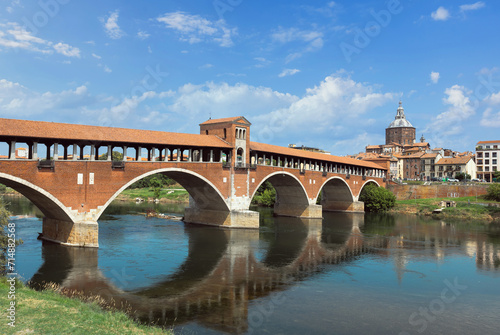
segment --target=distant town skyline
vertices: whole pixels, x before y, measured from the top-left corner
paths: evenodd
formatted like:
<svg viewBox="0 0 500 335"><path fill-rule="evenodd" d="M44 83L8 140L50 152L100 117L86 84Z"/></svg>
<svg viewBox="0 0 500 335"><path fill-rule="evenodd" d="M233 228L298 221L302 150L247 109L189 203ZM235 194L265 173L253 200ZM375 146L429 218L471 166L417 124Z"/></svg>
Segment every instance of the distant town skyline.
<svg viewBox="0 0 500 335"><path fill-rule="evenodd" d="M421 2L406 0L374 1L273 1L223 0L168 2L46 0L42 1L8 0L0 8L0 117L179 132L199 133L199 124L209 119L242 115L251 122L251 140L283 146L291 143L324 149L335 155L345 155L364 151L366 146L385 143L385 130L394 119L399 101L403 103L406 117L416 129L417 140L423 134L432 147L449 148L458 151L474 151L477 141L500 140L500 61L499 24L500 3L492 1L431 1Z"/></svg>

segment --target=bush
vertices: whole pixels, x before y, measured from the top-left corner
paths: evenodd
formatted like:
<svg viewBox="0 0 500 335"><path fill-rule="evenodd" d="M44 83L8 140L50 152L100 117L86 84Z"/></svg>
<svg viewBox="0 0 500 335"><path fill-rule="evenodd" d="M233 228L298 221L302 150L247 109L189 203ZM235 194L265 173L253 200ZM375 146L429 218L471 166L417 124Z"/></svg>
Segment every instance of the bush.
<svg viewBox="0 0 500 335"><path fill-rule="evenodd" d="M459 173L455 175L456 179L460 180L458 181L471 180L471 176L469 174L462 172Z"/></svg>
<svg viewBox="0 0 500 335"><path fill-rule="evenodd" d="M255 195L252 201L255 205L256 204L263 206L270 207L274 206L276 198L276 191L270 182L266 182L260 186Z"/></svg>
<svg viewBox="0 0 500 335"><path fill-rule="evenodd" d="M394 194L385 188L379 187L377 185L370 183L364 187L359 198L359 200L364 202L365 206L365 210L369 212L373 212L386 211L395 206L396 198Z"/></svg>
<svg viewBox="0 0 500 335"><path fill-rule="evenodd" d="M489 200L500 201L500 184L493 184L489 186L487 190L487 195L486 193L485 198Z"/></svg>

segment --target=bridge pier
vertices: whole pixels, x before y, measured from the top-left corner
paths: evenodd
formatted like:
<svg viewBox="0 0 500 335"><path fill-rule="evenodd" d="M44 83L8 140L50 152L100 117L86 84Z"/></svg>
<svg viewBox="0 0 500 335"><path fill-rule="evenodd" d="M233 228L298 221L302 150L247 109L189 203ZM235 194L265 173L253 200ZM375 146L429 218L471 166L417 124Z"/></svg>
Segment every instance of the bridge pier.
<svg viewBox="0 0 500 335"><path fill-rule="evenodd" d="M326 201L326 200L321 202L323 209L323 210L328 211L347 212L360 213L364 213L364 202L358 201L351 202L347 201Z"/></svg>
<svg viewBox="0 0 500 335"><path fill-rule="evenodd" d="M277 216L302 217L300 218L322 218L322 206L314 204L303 206L292 203L282 203L276 202L274 208L274 214Z"/></svg>
<svg viewBox="0 0 500 335"><path fill-rule="evenodd" d="M59 220L45 217L43 220L43 227L41 239L52 242L69 246L88 247L98 247L98 223L94 221L88 221L72 222Z"/></svg>
<svg viewBox="0 0 500 335"><path fill-rule="evenodd" d="M259 228L259 213L254 211L246 210L234 210L230 211L202 209L195 207L189 207L185 209L184 222L217 226L232 228Z"/></svg>

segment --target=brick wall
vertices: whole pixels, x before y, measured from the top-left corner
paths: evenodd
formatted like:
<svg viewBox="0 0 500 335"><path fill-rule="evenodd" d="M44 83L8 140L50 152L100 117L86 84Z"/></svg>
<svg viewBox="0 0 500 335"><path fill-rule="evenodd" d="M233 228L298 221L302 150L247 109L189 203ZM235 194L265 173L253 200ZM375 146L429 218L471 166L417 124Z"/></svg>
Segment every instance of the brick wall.
<svg viewBox="0 0 500 335"><path fill-rule="evenodd" d="M460 197L482 195L486 194L487 192L488 185L442 185L388 185L387 188L396 195L397 200L404 200L417 198L418 199L436 198L455 197Z"/></svg>

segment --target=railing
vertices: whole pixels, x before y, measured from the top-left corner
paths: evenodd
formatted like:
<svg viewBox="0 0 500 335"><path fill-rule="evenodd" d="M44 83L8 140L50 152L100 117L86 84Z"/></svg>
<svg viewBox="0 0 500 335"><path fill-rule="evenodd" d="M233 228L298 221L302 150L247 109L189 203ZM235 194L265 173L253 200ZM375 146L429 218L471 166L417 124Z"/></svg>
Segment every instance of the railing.
<svg viewBox="0 0 500 335"><path fill-rule="evenodd" d="M45 169L49 169L52 171L54 171L55 167L55 161L53 160L39 160L38 163L38 169L40 170Z"/></svg>

